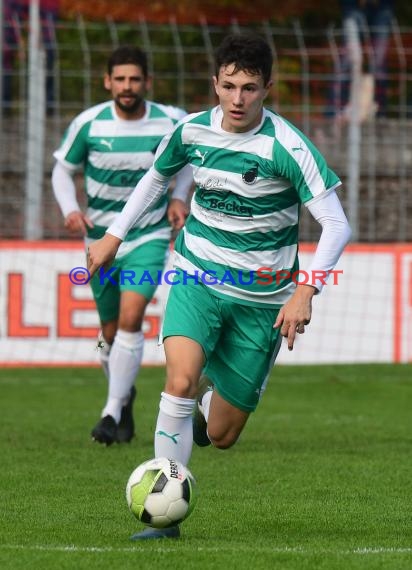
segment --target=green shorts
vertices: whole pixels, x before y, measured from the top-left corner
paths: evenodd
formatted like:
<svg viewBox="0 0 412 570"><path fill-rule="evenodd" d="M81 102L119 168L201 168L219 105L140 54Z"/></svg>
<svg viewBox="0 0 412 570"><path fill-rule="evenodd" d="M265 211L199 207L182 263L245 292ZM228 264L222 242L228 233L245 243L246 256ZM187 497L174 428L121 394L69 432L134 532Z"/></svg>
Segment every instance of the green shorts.
<svg viewBox="0 0 412 570"><path fill-rule="evenodd" d="M193 339L202 346L206 359L204 372L213 382L219 394L232 405L246 412L254 412L259 400L262 386L273 365L280 346L281 337L278 329L273 329L273 325L279 312L279 308L258 308L244 305L213 295L208 287L201 284L192 283L172 285L167 302L162 330L163 339L172 336L183 336Z"/></svg>
<svg viewBox="0 0 412 570"><path fill-rule="evenodd" d="M114 261L110 270L101 270L94 275L90 283L101 322L115 321L119 317L120 297L122 291L132 291L143 296L150 302L155 292L159 281L159 274L163 271L169 251L169 240L157 239L143 244L124 256Z"/></svg>

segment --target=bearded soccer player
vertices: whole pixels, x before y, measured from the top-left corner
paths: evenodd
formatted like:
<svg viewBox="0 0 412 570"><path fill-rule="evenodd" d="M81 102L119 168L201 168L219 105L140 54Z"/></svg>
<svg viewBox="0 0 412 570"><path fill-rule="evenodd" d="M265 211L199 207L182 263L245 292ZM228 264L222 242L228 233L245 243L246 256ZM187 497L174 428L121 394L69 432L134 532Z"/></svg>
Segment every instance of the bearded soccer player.
<svg viewBox="0 0 412 570"><path fill-rule="evenodd" d="M144 99L151 83L146 54L137 47L124 46L115 50L109 58L103 86L111 93L112 99L84 111L72 121L59 148L54 154L56 162L52 175L53 191L62 211L67 230L84 234L86 248L103 236L127 201L136 185L152 165L157 147L164 136L172 131L178 120L186 114L183 110L155 103ZM183 226L187 213L186 200L193 181L190 166L176 175L176 183L169 205L166 193L156 194L144 216L131 225L118 251L110 277L102 280L96 274L90 282L101 323L102 337L101 362L108 379L108 395L100 419L90 434L95 441L108 445L130 441L134 435L133 403L136 395L135 382L142 360L144 341L142 326L145 311L156 290L156 279L142 280L138 277L145 272L156 277L163 269L168 253L172 226L177 230ZM83 168L87 198L87 211L83 212L78 204L73 176ZM119 279L125 269L135 276L131 281Z"/></svg>
<svg viewBox="0 0 412 570"><path fill-rule="evenodd" d="M159 146L153 167L138 185L124 209L102 239L91 246L89 269L93 272L113 257L136 216L141 219L155 198L163 195L169 179L185 165L191 164L196 186L189 217L175 244L175 265L178 284L172 286L166 307L162 333L166 357L166 384L161 396L155 436L155 455L175 458L185 464L189 463L193 440L200 445L212 444L221 449L229 448L235 443L259 401L262 388L278 353L281 338L285 336L289 350L293 349L296 333L303 334L311 319L313 295L319 293L326 280L316 278L333 270L350 236L350 229L336 192L341 182L306 136L277 113L264 107L263 102L271 86L272 54L269 46L260 36L253 34L235 34L226 37L216 51L214 85L219 101L215 108L187 116ZM299 211L303 204L322 227L322 232L311 264L305 270L305 284L297 284L292 277L298 268ZM135 540L180 536L179 527L160 530L147 528L131 537ZM262 267L269 277L263 286L259 271Z"/></svg>

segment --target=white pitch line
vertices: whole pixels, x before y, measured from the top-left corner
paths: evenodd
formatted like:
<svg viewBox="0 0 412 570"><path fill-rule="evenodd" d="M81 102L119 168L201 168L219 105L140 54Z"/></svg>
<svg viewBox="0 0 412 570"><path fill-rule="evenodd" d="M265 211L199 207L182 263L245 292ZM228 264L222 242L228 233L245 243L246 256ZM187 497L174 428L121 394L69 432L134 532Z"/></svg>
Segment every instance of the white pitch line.
<svg viewBox="0 0 412 570"><path fill-rule="evenodd" d="M269 553L280 554L289 554L312 555L321 554L344 555L361 555L394 554L412 554L412 547L367 547L344 550L339 550L325 549L313 550L297 546L295 547L267 547L255 549L256 547L247 548L237 547L229 548L208 546L191 548L188 544L181 544L181 547L159 547L155 549L158 552L168 553L181 551L188 547L193 550L208 552L227 552L228 550L239 551L247 551L251 550ZM141 546L125 547L118 548L112 547L102 547L94 546L86 547L71 545L26 545L0 544L0 550L17 550L78 553L76 552L91 553L107 553L111 552L126 553L139 551L147 553L147 549Z"/></svg>
<svg viewBox="0 0 412 570"><path fill-rule="evenodd" d="M390 553L412 553L412 547L402 547L398 548L394 547L375 547L373 548L359 548L352 551L355 554L369 554Z"/></svg>

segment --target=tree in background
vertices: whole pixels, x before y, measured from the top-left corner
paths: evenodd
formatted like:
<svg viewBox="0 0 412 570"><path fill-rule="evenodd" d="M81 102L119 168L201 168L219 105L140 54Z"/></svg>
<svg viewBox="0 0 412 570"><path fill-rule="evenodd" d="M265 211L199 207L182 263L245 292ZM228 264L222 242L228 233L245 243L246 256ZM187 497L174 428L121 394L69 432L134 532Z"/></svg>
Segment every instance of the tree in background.
<svg viewBox="0 0 412 570"><path fill-rule="evenodd" d="M120 0L116 2L109 0L60 0L62 16L70 18L80 14L91 20L105 19L109 16L116 21L136 21L143 17L148 21L155 23L164 23L169 21L171 17L175 17L179 24L198 24L201 17L214 24L229 24L234 18L241 24L260 21L265 19L280 23L285 23L294 18L299 18L307 26L315 28L322 28L332 22L338 23L340 19L340 10L338 0L334 0L320 4L318 0L288 0L288 2L275 2L271 0L207 0L154 0L150 2L138 0ZM407 26L412 24L412 2L398 0L395 4L395 13L401 25Z"/></svg>
<svg viewBox="0 0 412 570"><path fill-rule="evenodd" d="M110 0L61 0L62 13L71 18L79 13L90 19L105 19L109 15L114 21L136 21L142 17L151 22L163 23L168 22L172 16L181 24L197 24L203 16L209 23L218 24L229 24L235 18L241 25L266 19L277 22L284 22L291 18L302 17L306 14L320 26L324 25L339 14L339 8L336 0L328 3L319 10L319 0L289 0L288 2L276 3L271 0L222 0L179 0L178 2L170 0L159 0L148 3L134 0L123 0L114 3Z"/></svg>

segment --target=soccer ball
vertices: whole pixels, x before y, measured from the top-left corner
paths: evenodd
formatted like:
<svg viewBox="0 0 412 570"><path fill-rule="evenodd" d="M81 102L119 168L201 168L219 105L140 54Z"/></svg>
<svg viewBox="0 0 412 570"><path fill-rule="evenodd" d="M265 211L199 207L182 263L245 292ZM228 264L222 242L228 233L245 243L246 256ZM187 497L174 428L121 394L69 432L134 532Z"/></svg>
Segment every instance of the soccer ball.
<svg viewBox="0 0 412 570"><path fill-rule="evenodd" d="M143 523L155 528L165 528L178 524L188 517L192 511L196 502L195 489L195 479L187 467L175 460L162 457L149 460L138 466L129 477L126 488L126 499L131 512Z"/></svg>

